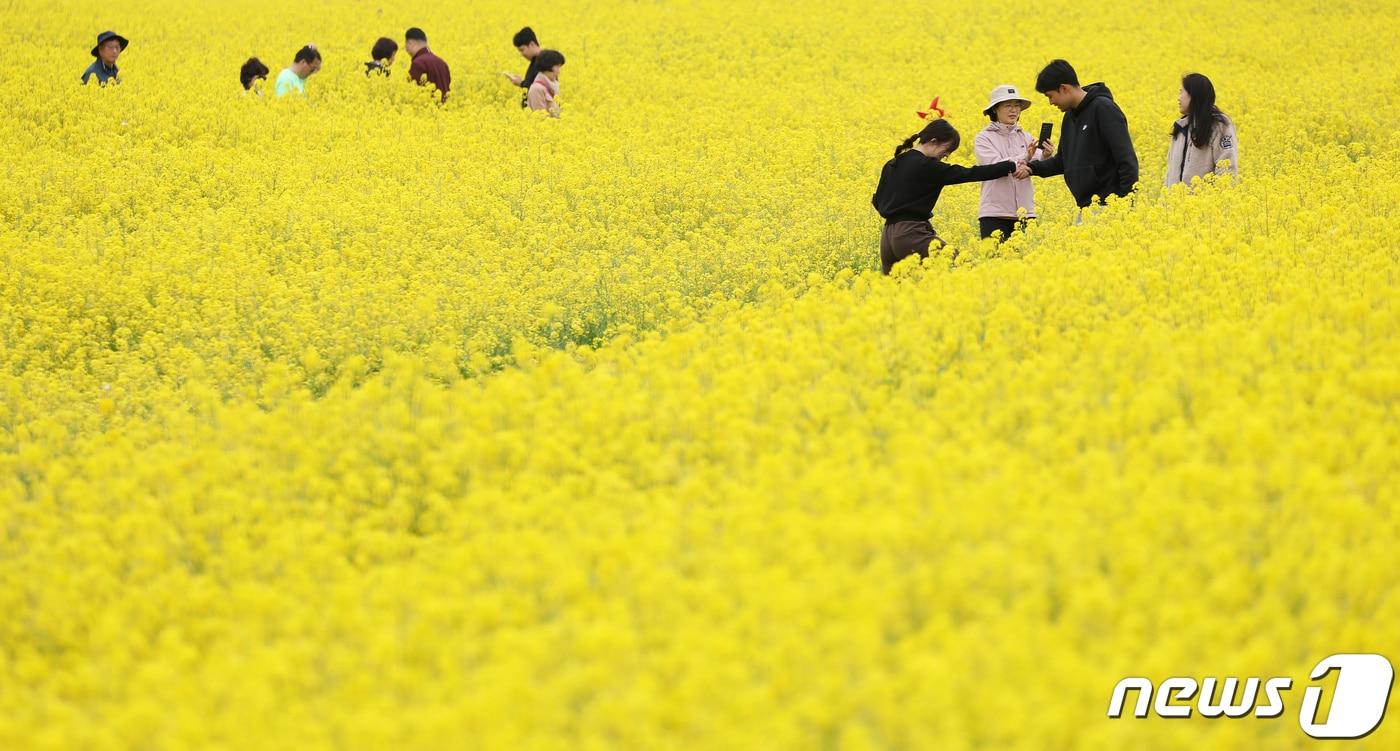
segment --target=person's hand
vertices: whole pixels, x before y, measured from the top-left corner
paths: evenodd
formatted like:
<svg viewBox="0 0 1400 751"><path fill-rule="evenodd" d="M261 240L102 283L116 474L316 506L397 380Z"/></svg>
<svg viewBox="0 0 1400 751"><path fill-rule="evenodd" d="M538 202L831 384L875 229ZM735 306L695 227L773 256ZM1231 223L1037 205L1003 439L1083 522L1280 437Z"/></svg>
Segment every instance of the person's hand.
<svg viewBox="0 0 1400 751"><path fill-rule="evenodd" d="M523 82L523 78L517 75L507 72L503 74L507 79L511 81L513 85L519 86Z"/></svg>
<svg viewBox="0 0 1400 751"><path fill-rule="evenodd" d="M1026 162L1021 162L1017 164L1016 169L1013 174L1016 179L1021 180L1027 179L1033 175L1030 167Z"/></svg>
<svg viewBox="0 0 1400 751"><path fill-rule="evenodd" d="M1040 144L1040 148L1043 152L1043 158L1050 158L1055 152L1055 143L1051 140L1047 139Z"/></svg>

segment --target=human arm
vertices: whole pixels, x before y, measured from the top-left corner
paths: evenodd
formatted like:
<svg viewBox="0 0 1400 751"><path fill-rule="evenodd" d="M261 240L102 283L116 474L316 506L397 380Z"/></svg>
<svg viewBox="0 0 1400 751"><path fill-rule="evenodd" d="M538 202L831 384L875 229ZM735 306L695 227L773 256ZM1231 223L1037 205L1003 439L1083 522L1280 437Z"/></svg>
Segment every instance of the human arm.
<svg viewBox="0 0 1400 751"><path fill-rule="evenodd" d="M952 185L993 180L1013 174L1017 168L1017 164L1010 160L1005 160L990 164L970 167L942 162L933 162L931 180L943 185Z"/></svg>
<svg viewBox="0 0 1400 751"><path fill-rule="evenodd" d="M1015 175L1016 179L1027 179L1034 174L1030 165L1034 162L1049 158L1055 151L1054 142L1048 139L1042 142L1025 134L1025 157L1018 164Z"/></svg>
<svg viewBox="0 0 1400 751"><path fill-rule="evenodd" d="M1139 165L1131 140L1125 115L1116 105L1098 107L1099 131L1114 163L1116 171L1116 181L1114 192L1121 196L1127 196L1134 190L1139 176Z"/></svg>
<svg viewBox="0 0 1400 751"><path fill-rule="evenodd" d="M531 86L527 95L527 101L528 105L531 110L542 110L549 108L549 100L547 90L542 86Z"/></svg>
<svg viewBox="0 0 1400 751"><path fill-rule="evenodd" d="M527 90L532 86L535 79L538 75L538 58L534 58L530 60L524 77L518 79L517 85Z"/></svg>
<svg viewBox="0 0 1400 751"><path fill-rule="evenodd" d="M1064 169L1063 158L1061 154L1057 153L1048 158L1031 162L1029 166L1032 174L1037 177L1046 178L1064 174Z"/></svg>
<svg viewBox="0 0 1400 751"><path fill-rule="evenodd" d="M1237 134L1233 123L1221 123L1216 138L1212 144L1212 161L1216 174L1238 176L1238 163L1239 159ZM1228 166L1222 168L1219 165L1221 161L1229 161Z"/></svg>
<svg viewBox="0 0 1400 751"><path fill-rule="evenodd" d="M974 152L978 165L983 165L994 164L1002 160L1001 157L987 132L983 131L978 134L974 141Z"/></svg>

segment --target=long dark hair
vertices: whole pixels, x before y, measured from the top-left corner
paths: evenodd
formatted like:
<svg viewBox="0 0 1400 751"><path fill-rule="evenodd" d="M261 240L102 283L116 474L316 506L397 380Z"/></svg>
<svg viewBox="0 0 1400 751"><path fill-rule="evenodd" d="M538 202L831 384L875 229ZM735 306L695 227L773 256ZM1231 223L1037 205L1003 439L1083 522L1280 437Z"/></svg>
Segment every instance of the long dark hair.
<svg viewBox="0 0 1400 751"><path fill-rule="evenodd" d="M904 153L913 149L915 142L922 143L936 142L943 143L949 143L951 147L950 151L956 151L960 144L960 134L949 122L943 119L939 119L931 122L919 132L911 136L896 147L894 156L898 157Z"/></svg>
<svg viewBox="0 0 1400 751"><path fill-rule="evenodd" d="M1192 73L1183 77L1181 85L1190 98L1187 116L1187 130L1190 141L1196 148L1206 148L1210 143L1215 124L1225 122L1225 116L1216 105L1216 91L1210 79L1203 74Z"/></svg>

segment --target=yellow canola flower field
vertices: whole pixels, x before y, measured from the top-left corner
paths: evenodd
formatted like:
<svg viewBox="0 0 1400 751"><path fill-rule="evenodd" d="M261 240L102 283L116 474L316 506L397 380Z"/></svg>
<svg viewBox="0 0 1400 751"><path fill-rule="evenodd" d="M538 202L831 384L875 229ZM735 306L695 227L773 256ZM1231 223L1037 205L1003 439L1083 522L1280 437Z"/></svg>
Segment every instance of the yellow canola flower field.
<svg viewBox="0 0 1400 751"><path fill-rule="evenodd" d="M1364 5L1051 2L1036 6L886 3L470 3L424 10L393 3L133 2L114 7L20 0L0 8L11 64L0 70L5 187L0 226L0 749L1292 749L1311 745L1296 717L1312 665L1333 652L1400 654L1400 298L1399 65L1400 9L1391 1ZM1142 191L1078 227L1062 182L1036 181L1043 222L1002 248L976 242L976 187L947 189L933 223L958 251L879 277L871 193L880 166L938 94L970 149L987 91L1001 82L1029 87L1041 64L1060 55L1111 87L1127 115L1142 165ZM1292 676L1280 719L1107 719L1112 686L1125 676ZM1160 184L1180 76L1208 73L1241 133L1242 181L1163 191ZM453 70L453 95L442 108L405 80L364 77L369 44L418 24ZM559 121L527 114L499 70L523 71L509 36L527 22L566 54ZM299 99L242 96L235 71L252 54L277 72L310 40L326 61ZM119 88L76 85L96 32L109 27L130 38ZM1394 717L1350 749L1397 747ZM1060 119L1039 96L1026 123Z"/></svg>

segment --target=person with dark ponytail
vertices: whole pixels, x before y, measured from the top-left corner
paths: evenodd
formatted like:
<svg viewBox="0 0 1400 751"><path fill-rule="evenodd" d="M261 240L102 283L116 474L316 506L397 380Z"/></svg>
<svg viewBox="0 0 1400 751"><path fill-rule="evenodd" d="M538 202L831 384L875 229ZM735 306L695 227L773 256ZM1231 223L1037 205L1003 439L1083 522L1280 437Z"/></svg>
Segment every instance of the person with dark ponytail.
<svg viewBox="0 0 1400 751"><path fill-rule="evenodd" d="M1029 177L1029 167L1009 160L987 165L968 167L947 163L943 160L958 149L960 142L959 132L945 119L936 119L897 146L893 158L883 166L872 204L886 222L881 235L880 250L882 273L888 274L896 263L914 254L926 259L933 244L940 248L945 245L930 224L933 209L944 186L993 180L1014 174L1019 180Z"/></svg>
<svg viewBox="0 0 1400 751"><path fill-rule="evenodd" d="M1166 187L1179 183L1190 184L1194 178L1210 174L1237 176L1239 156L1235 125L1216 105L1216 92L1210 79L1198 72L1183 76L1178 102L1181 118L1174 123L1165 179Z"/></svg>

